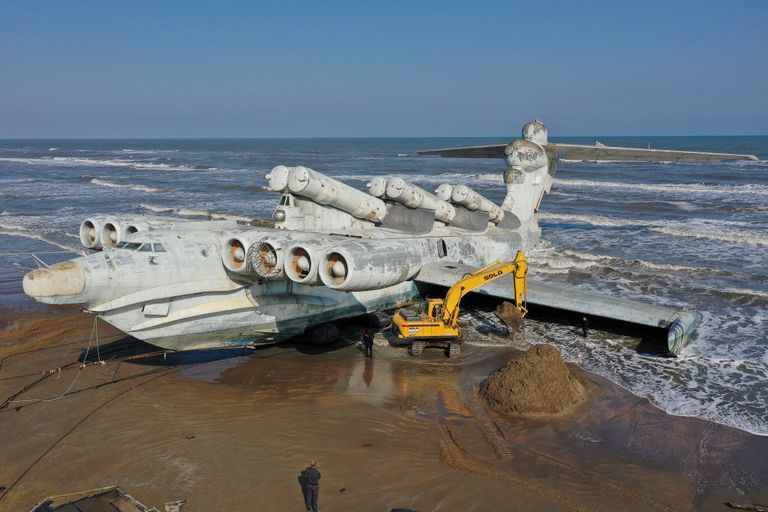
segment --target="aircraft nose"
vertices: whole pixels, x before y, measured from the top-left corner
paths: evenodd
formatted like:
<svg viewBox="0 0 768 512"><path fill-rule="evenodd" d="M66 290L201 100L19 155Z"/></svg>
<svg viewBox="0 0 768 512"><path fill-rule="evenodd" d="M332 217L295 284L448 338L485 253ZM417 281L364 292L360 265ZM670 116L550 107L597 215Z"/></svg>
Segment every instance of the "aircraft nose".
<svg viewBox="0 0 768 512"><path fill-rule="evenodd" d="M85 273L81 267L74 262L68 261L53 265L48 268L43 268L29 272L23 277L23 287L25 294L41 302L50 303L67 303L66 298L80 294L84 291L86 282Z"/></svg>

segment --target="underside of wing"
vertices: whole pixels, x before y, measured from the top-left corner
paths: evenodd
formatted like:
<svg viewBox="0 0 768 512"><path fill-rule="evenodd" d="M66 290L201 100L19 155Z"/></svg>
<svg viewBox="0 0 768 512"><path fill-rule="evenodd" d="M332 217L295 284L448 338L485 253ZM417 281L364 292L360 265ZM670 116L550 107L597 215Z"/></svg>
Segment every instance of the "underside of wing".
<svg viewBox="0 0 768 512"><path fill-rule="evenodd" d="M656 149L613 147L596 142L595 146L553 143L543 144L550 157L556 157L560 159L594 161L631 161L682 162L715 162L739 160L757 160L757 156L737 154Z"/></svg>
<svg viewBox="0 0 768 512"><path fill-rule="evenodd" d="M498 144L496 145L491 145L453 148L439 149L419 151L418 154L436 156L458 158L506 158L505 149L508 144Z"/></svg>
<svg viewBox="0 0 768 512"><path fill-rule="evenodd" d="M699 313L680 310L664 306L649 304L614 296L541 281L534 278L527 278L527 306L534 316L540 308L566 315L583 315L610 320L630 327L630 333L634 325L658 330L658 340L669 353L677 355L689 343L690 337L702 318ZM416 283L445 287L449 287L468 273L477 269L467 265L456 263L433 263L423 266L416 279ZM512 275L504 276L477 289L473 293L514 301L514 284Z"/></svg>

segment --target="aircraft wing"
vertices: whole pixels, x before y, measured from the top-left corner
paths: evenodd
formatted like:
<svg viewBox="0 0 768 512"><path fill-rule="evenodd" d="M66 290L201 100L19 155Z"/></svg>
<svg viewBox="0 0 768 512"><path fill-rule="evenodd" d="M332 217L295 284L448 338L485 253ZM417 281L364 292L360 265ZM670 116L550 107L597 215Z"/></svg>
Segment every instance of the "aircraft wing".
<svg viewBox="0 0 768 512"><path fill-rule="evenodd" d="M653 149L616 147L608 146L596 142L594 146L551 143L543 145L550 157L557 157L561 159L595 161L658 161L681 162L716 162L738 160L757 160L757 156L737 154Z"/></svg>
<svg viewBox="0 0 768 512"><path fill-rule="evenodd" d="M564 286L528 278L527 306L533 316L542 313L549 317L556 315L580 318L584 314L591 319L595 318L606 319L623 324L627 327L641 327L646 331L651 330L670 354L678 355L689 342L692 334L703 317L698 313L682 311L667 307L644 303ZM444 287L449 287L469 272L476 270L473 266L455 263L433 263L424 266L415 278L415 282ZM514 301L514 290L513 275L507 275L476 289L473 293Z"/></svg>
<svg viewBox="0 0 768 512"><path fill-rule="evenodd" d="M755 155L670 150L658 149L611 147L596 141L595 145L580 145L553 143L548 143L543 145L550 159L556 157L561 159L595 161L643 161L686 162L716 162L736 160L759 160ZM506 158L506 144L439 149L419 151L417 154L457 158Z"/></svg>

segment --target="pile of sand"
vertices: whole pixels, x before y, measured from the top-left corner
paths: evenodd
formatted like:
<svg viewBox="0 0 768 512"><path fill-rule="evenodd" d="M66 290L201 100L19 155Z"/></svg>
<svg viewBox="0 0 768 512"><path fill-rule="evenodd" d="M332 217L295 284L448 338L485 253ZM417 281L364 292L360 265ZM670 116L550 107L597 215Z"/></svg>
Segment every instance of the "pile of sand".
<svg viewBox="0 0 768 512"><path fill-rule="evenodd" d="M492 408L504 413L526 415L559 414L583 402L587 393L584 385L571 371L557 349L547 344L535 345L521 356L510 361L492 374L481 384L480 391L481 395Z"/></svg>

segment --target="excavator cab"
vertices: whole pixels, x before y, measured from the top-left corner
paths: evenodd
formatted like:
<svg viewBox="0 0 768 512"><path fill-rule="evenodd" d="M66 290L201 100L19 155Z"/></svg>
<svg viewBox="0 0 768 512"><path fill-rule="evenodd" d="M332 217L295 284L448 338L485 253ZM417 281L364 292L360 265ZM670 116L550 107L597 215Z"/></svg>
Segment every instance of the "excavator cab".
<svg viewBox="0 0 768 512"><path fill-rule="evenodd" d="M411 353L419 356L426 346L436 346L448 349L449 356L458 355L460 348L458 340L462 334L458 325L459 304L464 295L502 276L512 273L516 306L523 317L527 313L525 305L527 261L523 252L519 250L513 261L503 260L495 262L465 276L452 286L443 299L428 299L425 305L416 312L401 309L393 317L392 330L400 340L412 340Z"/></svg>

